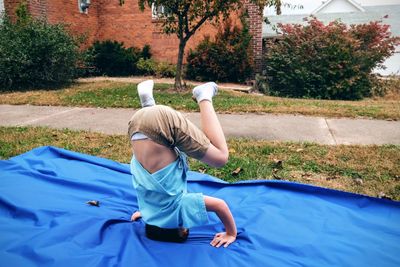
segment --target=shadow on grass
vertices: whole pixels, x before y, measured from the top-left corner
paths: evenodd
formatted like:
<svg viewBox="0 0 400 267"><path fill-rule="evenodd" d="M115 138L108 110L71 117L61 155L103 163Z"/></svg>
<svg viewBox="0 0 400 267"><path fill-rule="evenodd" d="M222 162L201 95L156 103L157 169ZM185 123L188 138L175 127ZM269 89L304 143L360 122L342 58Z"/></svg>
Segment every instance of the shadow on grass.
<svg viewBox="0 0 400 267"><path fill-rule="evenodd" d="M18 86L4 87L0 87L0 93L12 93L19 92L40 91L53 91L62 90L66 88L66 87L70 87L78 84L80 83L74 80L70 81L58 83L36 85L28 84L22 84Z"/></svg>

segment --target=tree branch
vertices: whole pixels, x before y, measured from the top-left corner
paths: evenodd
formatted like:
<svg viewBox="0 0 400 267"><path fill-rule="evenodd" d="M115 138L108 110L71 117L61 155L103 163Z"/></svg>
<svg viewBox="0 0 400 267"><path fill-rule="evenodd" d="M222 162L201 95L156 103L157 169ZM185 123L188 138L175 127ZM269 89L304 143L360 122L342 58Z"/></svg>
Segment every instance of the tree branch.
<svg viewBox="0 0 400 267"><path fill-rule="evenodd" d="M186 36L189 32L189 28L188 13L190 6L190 2L185 5L185 10L184 8L183 14L185 14L184 18L185 20L185 30Z"/></svg>
<svg viewBox="0 0 400 267"><path fill-rule="evenodd" d="M207 15L201 19L192 29L193 30L191 30L187 33L186 34L185 38L188 39L192 36L199 27L203 25L206 20L210 18L210 15Z"/></svg>

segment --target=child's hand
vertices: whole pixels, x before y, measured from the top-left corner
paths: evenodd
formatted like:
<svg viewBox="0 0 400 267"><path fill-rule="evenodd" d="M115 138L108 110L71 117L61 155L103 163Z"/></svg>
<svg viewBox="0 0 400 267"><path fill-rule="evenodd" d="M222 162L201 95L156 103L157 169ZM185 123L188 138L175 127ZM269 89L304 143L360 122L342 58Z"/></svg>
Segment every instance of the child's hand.
<svg viewBox="0 0 400 267"><path fill-rule="evenodd" d="M236 236L230 235L225 232L220 232L222 233L217 233L214 238L211 242L210 244L214 247L220 248L219 247L223 245L224 245L225 249L227 247L236 240Z"/></svg>
<svg viewBox="0 0 400 267"><path fill-rule="evenodd" d="M142 217L140 211L136 211L136 212L132 214L131 219L131 221L135 221Z"/></svg>

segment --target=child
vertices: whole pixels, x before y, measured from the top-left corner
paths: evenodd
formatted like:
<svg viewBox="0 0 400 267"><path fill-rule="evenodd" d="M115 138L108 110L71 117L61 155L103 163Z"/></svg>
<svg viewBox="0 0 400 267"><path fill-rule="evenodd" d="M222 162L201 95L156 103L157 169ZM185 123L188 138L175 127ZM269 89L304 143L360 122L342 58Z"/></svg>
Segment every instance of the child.
<svg viewBox="0 0 400 267"><path fill-rule="evenodd" d="M193 97L199 105L203 132L190 122L180 113L166 106L156 105L153 96L153 80L148 80L137 85L142 108L134 114L129 123L129 135L134 153L131 163L131 171L133 175L133 185L137 191L139 210L132 215L132 222L142 217L146 225L146 234L149 238L163 241L182 242L187 238L189 232L188 228L206 224L208 220L207 211L214 211L225 226L225 232L217 233L210 244L215 247L228 246L236 240L237 232L235 222L227 204L223 200L198 193L188 193L186 187L186 177L188 169L186 158L186 154L214 167L220 167L226 164L229 154L225 138L212 104L212 98L217 94L217 84L210 82L193 88Z"/></svg>

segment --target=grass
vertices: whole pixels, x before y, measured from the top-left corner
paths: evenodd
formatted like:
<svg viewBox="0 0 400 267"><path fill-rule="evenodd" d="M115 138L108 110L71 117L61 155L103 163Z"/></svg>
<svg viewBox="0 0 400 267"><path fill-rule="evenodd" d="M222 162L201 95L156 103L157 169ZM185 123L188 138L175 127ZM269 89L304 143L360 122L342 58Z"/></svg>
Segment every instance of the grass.
<svg viewBox="0 0 400 267"><path fill-rule="evenodd" d="M339 101L283 98L221 90L220 94L214 101L215 108L220 113L266 113L299 114L312 116L333 117L367 118L391 120L400 120L400 80L393 80L393 82L387 81L381 85L389 88L385 97L372 98L359 101ZM70 86L56 90L40 90L20 92L6 92L0 93L0 104L11 104L16 105L20 104L66 106L97 107L139 108L140 104L136 92L136 85L131 83L101 81L89 83L76 83ZM191 100L191 90L177 93L171 89L172 85L164 84L156 84L154 93L157 103L167 105L182 111L197 111L197 104Z"/></svg>
<svg viewBox="0 0 400 267"><path fill-rule="evenodd" d="M195 160L190 161L191 169L207 173L230 182L252 179L282 179L374 196L385 195L396 200L400 200L400 146L393 145L379 146L331 146L308 143L297 143L258 141L243 139L232 139L228 141L230 149L230 160L226 166L219 169L209 168L205 165ZM106 158L125 163L130 162L131 152L130 147L125 135L107 135L83 131L57 130L40 127L0 127L0 158L5 159L18 155L39 146L50 145Z"/></svg>

